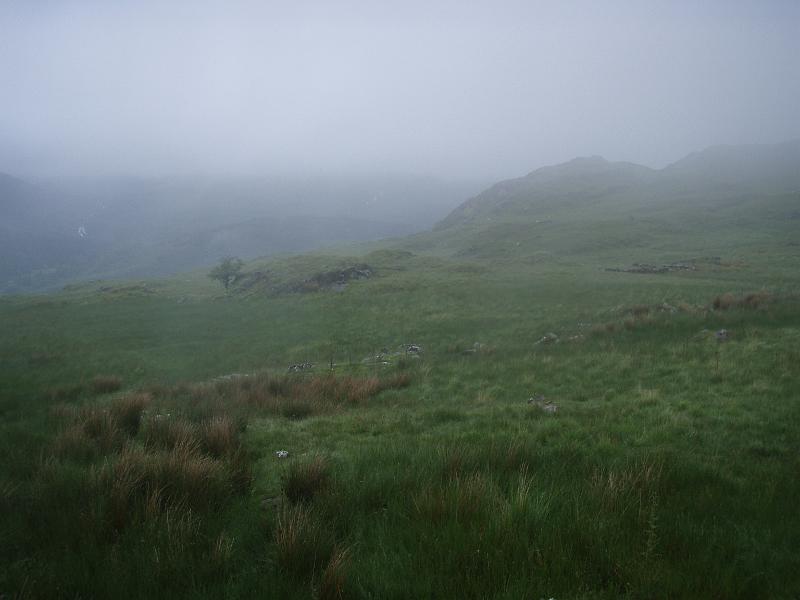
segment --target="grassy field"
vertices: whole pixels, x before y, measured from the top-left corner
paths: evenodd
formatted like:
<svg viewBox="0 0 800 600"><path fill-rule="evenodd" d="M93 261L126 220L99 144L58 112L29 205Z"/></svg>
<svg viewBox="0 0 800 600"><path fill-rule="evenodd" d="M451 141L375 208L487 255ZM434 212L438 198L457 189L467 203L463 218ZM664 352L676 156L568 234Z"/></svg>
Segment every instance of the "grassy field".
<svg viewBox="0 0 800 600"><path fill-rule="evenodd" d="M714 232L702 236L704 206L598 216L565 209L552 223L514 218L477 223L365 247L251 263L249 282L226 294L202 272L164 281L87 283L49 296L0 298L0 446L0 502L2 506L0 593L16 597L534 598L796 598L800 592L800 519L794 505L800 491L800 262L796 227L780 216L797 205L797 195L774 197L767 208L745 199L715 220ZM287 291L313 275L358 262L368 263L376 275L338 288L305 293ZM693 268L654 274L608 271L638 263L661 265L683 260ZM289 364L314 363L313 369L287 374Z"/></svg>

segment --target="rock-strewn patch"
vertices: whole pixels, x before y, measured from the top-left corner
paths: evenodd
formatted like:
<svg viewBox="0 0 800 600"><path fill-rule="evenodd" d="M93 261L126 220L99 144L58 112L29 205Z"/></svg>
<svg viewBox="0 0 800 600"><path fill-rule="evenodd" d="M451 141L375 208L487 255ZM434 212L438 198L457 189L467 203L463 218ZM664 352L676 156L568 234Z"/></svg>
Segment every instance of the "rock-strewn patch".
<svg viewBox="0 0 800 600"><path fill-rule="evenodd" d="M339 269L317 273L296 286L292 291L301 292L311 292L326 289L335 289L339 290L350 281L366 279L372 277L374 273L372 268L368 265L364 263L358 264Z"/></svg>
<svg viewBox="0 0 800 600"><path fill-rule="evenodd" d="M350 282L372 278L375 274L374 268L365 263L357 263L330 270L320 271L302 279L270 270L257 270L245 273L236 281L236 289L240 292L255 292L261 290L271 294L306 293L329 290L342 292Z"/></svg>
<svg viewBox="0 0 800 600"><path fill-rule="evenodd" d="M603 270L610 272L619 272L641 274L659 274L684 271L697 271L701 262L707 265L722 266L722 258L714 257L694 258L660 265L641 263L634 263L629 267L608 267Z"/></svg>

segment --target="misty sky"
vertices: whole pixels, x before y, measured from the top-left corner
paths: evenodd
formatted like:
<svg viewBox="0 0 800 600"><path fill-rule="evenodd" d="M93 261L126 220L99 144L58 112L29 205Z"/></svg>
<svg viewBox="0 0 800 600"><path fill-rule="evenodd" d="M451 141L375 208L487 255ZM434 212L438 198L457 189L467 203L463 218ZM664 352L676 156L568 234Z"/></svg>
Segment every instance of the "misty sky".
<svg viewBox="0 0 800 600"><path fill-rule="evenodd" d="M660 167L694 150L720 143L769 143L800 137L800 1L541 2L399 1L287 1L0 0L0 171L23 175L85 174L225 174L406 172L452 177L501 178L520 175L542 165L593 154Z"/></svg>

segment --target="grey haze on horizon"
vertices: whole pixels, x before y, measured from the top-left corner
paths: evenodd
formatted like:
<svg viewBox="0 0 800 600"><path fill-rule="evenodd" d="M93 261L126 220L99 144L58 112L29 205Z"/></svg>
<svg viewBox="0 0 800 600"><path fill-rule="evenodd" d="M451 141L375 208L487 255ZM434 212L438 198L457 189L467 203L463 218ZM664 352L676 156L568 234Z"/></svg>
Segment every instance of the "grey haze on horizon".
<svg viewBox="0 0 800 600"><path fill-rule="evenodd" d="M800 2L788 0L683 2L489 2L247 1L159 2L155 0L0 0L0 171L26 176L135 174L149 176L206 174L217 175L370 173L379 172L425 173L450 178L501 179L520 175L540 166L592 154L659 167L712 144L771 143L800 137Z"/></svg>

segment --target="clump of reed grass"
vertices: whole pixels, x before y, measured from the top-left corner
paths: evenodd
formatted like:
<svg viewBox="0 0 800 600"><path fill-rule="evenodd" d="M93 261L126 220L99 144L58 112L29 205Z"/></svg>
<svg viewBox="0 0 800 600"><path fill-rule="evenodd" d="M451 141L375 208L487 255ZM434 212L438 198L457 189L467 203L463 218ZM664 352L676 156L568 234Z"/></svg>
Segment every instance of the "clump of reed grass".
<svg viewBox="0 0 800 600"><path fill-rule="evenodd" d="M337 376L333 374L315 375L306 377L288 376L275 376L264 373L251 376L237 377L191 386L152 388L153 394L159 399L168 402L180 401L185 410L197 420L208 419L222 415L233 415L245 419L254 412L279 415L292 419L300 419L339 410L349 405L357 405L386 390L407 387L412 382L410 373L401 372L386 378L369 377Z"/></svg>
<svg viewBox="0 0 800 600"><path fill-rule="evenodd" d="M78 424L72 424L59 432L53 440L50 446L50 450L54 456L60 459L71 459L81 461L89 461L96 457L98 450L97 446L94 441L87 435L82 425Z"/></svg>
<svg viewBox="0 0 800 600"><path fill-rule="evenodd" d="M754 293L748 294L743 297L741 301L742 306L746 308L755 309L762 308L768 305L774 301L773 295L765 291L762 291Z"/></svg>
<svg viewBox="0 0 800 600"><path fill-rule="evenodd" d="M199 444L197 426L193 423L177 416L173 417L170 413L150 415L145 419L142 428L142 438L146 447L150 449L171 449L177 446L195 443Z"/></svg>
<svg viewBox="0 0 800 600"><path fill-rule="evenodd" d="M93 406L82 410L79 415L78 421L85 435L92 440L101 453L106 454L121 448L125 441L126 436L124 431L120 427L115 415L107 409Z"/></svg>
<svg viewBox="0 0 800 600"><path fill-rule="evenodd" d="M85 393L87 389L85 383L77 383L75 384L64 385L53 387L48 390L47 395L51 402L68 402L75 401Z"/></svg>
<svg viewBox="0 0 800 600"><path fill-rule="evenodd" d="M198 432L201 444L206 452L215 457L221 457L233 453L240 445L237 425L231 418L225 415L220 415L213 418L206 422L200 427Z"/></svg>
<svg viewBox="0 0 800 600"><path fill-rule="evenodd" d="M316 594L316 600L342 600L349 596L348 591L349 574L351 554L349 548L343 547L336 547L332 553L330 559L322 572Z"/></svg>
<svg viewBox="0 0 800 600"><path fill-rule="evenodd" d="M122 380L120 377L112 375L96 375L90 382L90 388L91 392L97 395L112 393L118 391L122 386Z"/></svg>
<svg viewBox="0 0 800 600"><path fill-rule="evenodd" d="M287 498L293 503L299 503L310 502L316 496L326 490L330 483L330 467L328 462L323 456L315 456L310 460L302 462L296 462L291 465L282 479L282 489Z"/></svg>
<svg viewBox="0 0 800 600"><path fill-rule="evenodd" d="M295 419L297 420L307 418L321 411L319 405L315 405L311 399L307 398L287 398L275 404L279 414L289 419Z"/></svg>
<svg viewBox="0 0 800 600"><path fill-rule="evenodd" d="M227 456L227 470L231 486L234 492L241 495L246 493L251 487L254 478L252 465L254 460L249 453L240 445Z"/></svg>
<svg viewBox="0 0 800 600"><path fill-rule="evenodd" d="M501 498L495 484L480 473L473 473L464 477L456 477L444 483L434 483L425 488L414 496L413 505L418 515L434 523L440 523L445 520L452 520L464 525L472 523L498 511L501 506Z"/></svg>
<svg viewBox="0 0 800 600"><path fill-rule="evenodd" d="M283 506L278 516L274 534L278 564L292 576L298 578L307 577L321 570L324 565L329 565L335 549L334 535L323 524L322 519L305 504Z"/></svg>
<svg viewBox="0 0 800 600"><path fill-rule="evenodd" d="M737 299L735 295L731 293L726 293L716 296L712 301L712 307L716 310L727 310L737 305Z"/></svg>
<svg viewBox="0 0 800 600"><path fill-rule="evenodd" d="M148 394L140 393L135 394L130 394L114 401L110 407L110 411L121 429L128 435L132 437L137 435L139 430L143 414L151 402L151 398Z"/></svg>
<svg viewBox="0 0 800 600"><path fill-rule="evenodd" d="M101 473L101 481L108 497L107 510L109 522L114 530L121 531L133 520L146 517L152 519L168 510L203 510L219 506L231 494L232 490L224 463L201 453L197 444L185 443L178 445L171 450L153 452L139 446L128 446L117 456L115 461Z"/></svg>
<svg viewBox="0 0 800 600"><path fill-rule="evenodd" d="M717 296L712 300L711 305L714 310L723 311L735 308L758 309L764 308L774 302L775 298L772 294L763 290L761 291L739 296L729 292Z"/></svg>
<svg viewBox="0 0 800 600"><path fill-rule="evenodd" d="M643 304L637 304L629 308L627 312L629 312L632 316L636 318L640 318L644 316L649 314L651 310L650 306Z"/></svg>

